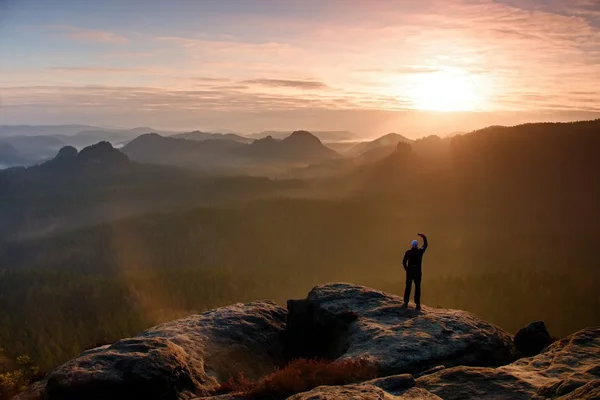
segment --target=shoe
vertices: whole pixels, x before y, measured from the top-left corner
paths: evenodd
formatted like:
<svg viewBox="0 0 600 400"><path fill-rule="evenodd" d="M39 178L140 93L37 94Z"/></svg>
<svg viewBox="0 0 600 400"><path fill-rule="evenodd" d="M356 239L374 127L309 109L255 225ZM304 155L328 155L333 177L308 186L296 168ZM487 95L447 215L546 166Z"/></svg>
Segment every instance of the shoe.
<svg viewBox="0 0 600 400"><path fill-rule="evenodd" d="M421 305L419 304L416 305L416 310L421 310Z"/></svg>
<svg viewBox="0 0 600 400"><path fill-rule="evenodd" d="M403 308L408 308L408 303L404 303L402 307Z"/></svg>

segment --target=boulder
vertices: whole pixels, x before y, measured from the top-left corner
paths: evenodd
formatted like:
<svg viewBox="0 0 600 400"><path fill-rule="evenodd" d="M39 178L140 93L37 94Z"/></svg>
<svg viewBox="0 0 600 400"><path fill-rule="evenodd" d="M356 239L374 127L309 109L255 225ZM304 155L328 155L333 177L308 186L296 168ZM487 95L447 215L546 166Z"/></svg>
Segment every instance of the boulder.
<svg viewBox="0 0 600 400"><path fill-rule="evenodd" d="M402 308L403 302L400 297L365 287L341 283L316 286L304 301L289 301L289 306L287 341L294 341L297 353L289 355L296 357L319 356L331 359L365 358L374 362L380 367L381 376L406 373L417 374L440 365L447 367L459 365L482 366L500 366L516 360L517 352L510 335L494 325L486 322L472 314L464 311L423 307L420 311Z"/></svg>
<svg viewBox="0 0 600 400"><path fill-rule="evenodd" d="M552 344L552 338L546 327L545 323L542 321L536 321L519 330L514 339L514 342L518 350L524 355L528 357L539 354L542 350Z"/></svg>
<svg viewBox="0 0 600 400"><path fill-rule="evenodd" d="M194 395L206 395L231 376L242 373L251 378L258 378L271 372L284 361L280 337L285 327L286 310L271 301L261 301L245 304L237 304L156 326L134 337L87 351L52 372L47 378L43 394L44 399L131 399L135 398L154 399L171 399L188 398Z"/></svg>
<svg viewBox="0 0 600 400"><path fill-rule="evenodd" d="M534 357L523 358L511 364L497 368L457 367L446 369L417 379L417 386L448 400L469 398L488 399L510 398L515 400L524 399L569 399L600 398L600 327L585 329L556 342Z"/></svg>

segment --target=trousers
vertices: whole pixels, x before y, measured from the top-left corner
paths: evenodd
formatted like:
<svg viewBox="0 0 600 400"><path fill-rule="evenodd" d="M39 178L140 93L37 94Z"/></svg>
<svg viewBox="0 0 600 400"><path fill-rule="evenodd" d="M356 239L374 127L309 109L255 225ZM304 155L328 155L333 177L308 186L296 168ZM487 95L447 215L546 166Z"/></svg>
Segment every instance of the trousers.
<svg viewBox="0 0 600 400"><path fill-rule="evenodd" d="M417 305L420 305L421 297L421 285L422 273L420 269L416 270L409 267L406 272L406 285L404 295L404 303L408 305L412 288L413 281L415 285L415 289L414 300Z"/></svg>

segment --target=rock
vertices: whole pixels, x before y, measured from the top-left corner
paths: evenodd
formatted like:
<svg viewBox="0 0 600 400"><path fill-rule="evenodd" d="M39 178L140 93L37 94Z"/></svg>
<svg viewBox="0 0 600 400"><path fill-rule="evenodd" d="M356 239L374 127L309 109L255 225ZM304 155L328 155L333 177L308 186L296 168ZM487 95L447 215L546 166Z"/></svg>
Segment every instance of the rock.
<svg viewBox="0 0 600 400"><path fill-rule="evenodd" d="M271 301L259 301L246 304L238 304L156 326L134 337L86 351L49 374L45 380L30 387L19 399L69 400L74 399L147 399L186 400L201 397L217 400L248 400L227 393L211 397L220 384L240 373L256 381L296 357L315 357L333 360L366 359L378 365L381 378L351 385L318 387L310 391L292 396L291 400L346 399L499 399L559 399L600 398L600 328L589 328L554 343L535 356L517 360L518 352L509 334L467 312L424 307L421 311L403 308L399 297L361 286L338 283L316 286L305 300L289 300L287 311Z"/></svg>
<svg viewBox="0 0 600 400"><path fill-rule="evenodd" d="M135 398L154 399L169 399L188 398L193 395L207 395L222 382L241 372L251 378L257 378L269 373L283 362L280 337L285 327L286 310L270 301L263 301L226 307L160 325L145 331L133 338L121 340L113 344L89 350L55 370L48 376L43 399L131 399Z"/></svg>
<svg viewBox="0 0 600 400"><path fill-rule="evenodd" d="M524 355L528 357L539 354L542 350L552 344L552 338L546 327L545 323L542 321L536 321L519 330L514 339L514 342L518 350Z"/></svg>
<svg viewBox="0 0 600 400"><path fill-rule="evenodd" d="M492 368L480 367L469 367L459 366L454 368L444 369L439 372L422 377L417 380L418 386L446 400L461 399L509 399L513 400L530 399L535 390L533 385L507 372Z"/></svg>
<svg viewBox="0 0 600 400"><path fill-rule="evenodd" d="M511 364L497 368L457 367L451 368L417 379L417 386L425 389L447 400L471 398L486 399L508 398L517 400L522 399L534 399L538 400L550 398L573 399L600 398L600 327L585 329L555 343L536 356L519 360Z"/></svg>
<svg viewBox="0 0 600 400"><path fill-rule="evenodd" d="M361 286L340 283L316 286L303 302L293 301L289 303L288 330L288 340L294 340L298 351L295 357L320 356L332 359L357 358L366 358L379 365L382 376L403 373L419 373L440 365L448 367L459 365L496 366L510 363L518 357L511 335L465 311L440 309L425 307L420 311L402 308L402 298ZM304 353L308 348L309 354Z"/></svg>
<svg viewBox="0 0 600 400"><path fill-rule="evenodd" d="M430 393L423 389L414 387L415 382L411 375L397 375L365 382L360 384L337 386L320 386L308 392L298 394L288 398L288 400L352 400L356 399L371 400L442 400L437 396Z"/></svg>
<svg viewBox="0 0 600 400"><path fill-rule="evenodd" d="M566 395L559 398L561 400L570 400L593 399L600 399L600 380L596 379L576 389L570 393Z"/></svg>

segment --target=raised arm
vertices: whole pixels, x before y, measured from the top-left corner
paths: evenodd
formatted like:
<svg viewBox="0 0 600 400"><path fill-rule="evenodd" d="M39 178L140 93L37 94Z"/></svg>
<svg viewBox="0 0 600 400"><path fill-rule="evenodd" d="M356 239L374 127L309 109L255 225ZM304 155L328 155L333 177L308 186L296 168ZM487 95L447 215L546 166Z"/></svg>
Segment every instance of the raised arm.
<svg viewBox="0 0 600 400"><path fill-rule="evenodd" d="M428 245L428 241L426 236L424 234L420 233L417 235L420 236L423 240L424 244L423 242L422 250L423 252L427 249Z"/></svg>

